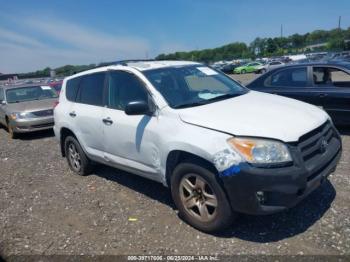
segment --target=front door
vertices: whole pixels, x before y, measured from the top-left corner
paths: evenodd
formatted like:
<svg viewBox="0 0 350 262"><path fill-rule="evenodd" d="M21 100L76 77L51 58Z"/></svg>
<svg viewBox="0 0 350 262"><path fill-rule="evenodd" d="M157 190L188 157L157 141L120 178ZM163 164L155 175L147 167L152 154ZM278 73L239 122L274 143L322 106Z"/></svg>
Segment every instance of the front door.
<svg viewBox="0 0 350 262"><path fill-rule="evenodd" d="M153 130L157 130L158 120L156 116L142 115L127 115L124 111L127 104L132 101L150 101L150 96L144 85L138 77L131 73L123 71L110 71L108 77L108 106L105 110L104 115L104 132L105 154L105 160L122 168L129 169L142 172L142 175L152 177L159 172L160 164L159 137Z"/></svg>

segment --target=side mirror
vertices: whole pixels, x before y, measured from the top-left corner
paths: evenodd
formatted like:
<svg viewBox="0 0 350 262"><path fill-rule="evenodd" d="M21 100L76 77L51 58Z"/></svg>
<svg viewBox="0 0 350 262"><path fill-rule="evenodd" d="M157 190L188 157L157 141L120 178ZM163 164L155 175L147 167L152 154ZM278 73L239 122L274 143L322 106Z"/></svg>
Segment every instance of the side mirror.
<svg viewBox="0 0 350 262"><path fill-rule="evenodd" d="M128 103L125 108L125 113L128 115L151 115L153 114L153 110L150 109L150 105L145 101L141 101L141 100L139 101L133 101Z"/></svg>

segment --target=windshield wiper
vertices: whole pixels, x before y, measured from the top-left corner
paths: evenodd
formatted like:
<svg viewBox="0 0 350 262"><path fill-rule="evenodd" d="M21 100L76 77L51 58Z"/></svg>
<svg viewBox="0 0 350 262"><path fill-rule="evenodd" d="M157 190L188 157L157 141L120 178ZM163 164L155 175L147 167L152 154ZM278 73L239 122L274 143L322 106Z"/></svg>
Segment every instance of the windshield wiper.
<svg viewBox="0 0 350 262"><path fill-rule="evenodd" d="M182 104L174 106L172 107L176 109L191 107L203 105L205 104L205 101L201 101L203 102L197 102Z"/></svg>
<svg viewBox="0 0 350 262"><path fill-rule="evenodd" d="M174 106L172 107L176 109L191 107L199 106L207 104L214 102L231 98L236 97L242 95L242 93L235 93L233 94L226 94L209 99L205 100L203 100L199 102L198 101L190 103L182 104Z"/></svg>
<svg viewBox="0 0 350 262"><path fill-rule="evenodd" d="M226 94L219 96L217 96L213 98L206 100L204 101L209 102L213 102L227 99L235 97L242 95L241 93L233 93L231 94Z"/></svg>

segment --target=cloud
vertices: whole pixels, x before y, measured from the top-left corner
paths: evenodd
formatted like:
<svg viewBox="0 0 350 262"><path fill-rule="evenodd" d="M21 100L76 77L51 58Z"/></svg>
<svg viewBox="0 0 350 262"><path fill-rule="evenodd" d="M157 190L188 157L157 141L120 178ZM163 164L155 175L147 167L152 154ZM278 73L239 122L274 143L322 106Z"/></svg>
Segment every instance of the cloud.
<svg viewBox="0 0 350 262"><path fill-rule="evenodd" d="M56 67L68 64L79 64L98 63L104 61L110 61L129 58L143 58L149 50L149 44L147 40L142 38L130 36L118 36L94 30L69 22L65 22L52 18L42 18L39 20L34 18L24 17L19 24L15 24L15 27L10 29L0 28L0 72L23 72L41 69L48 66L52 67ZM25 34L21 34L19 28L21 27L25 28Z"/></svg>
<svg viewBox="0 0 350 262"><path fill-rule="evenodd" d="M35 39L28 37L22 35L5 29L0 27L0 40L6 42L10 42L19 44L26 45L34 47L39 47L39 48L44 46L43 44Z"/></svg>

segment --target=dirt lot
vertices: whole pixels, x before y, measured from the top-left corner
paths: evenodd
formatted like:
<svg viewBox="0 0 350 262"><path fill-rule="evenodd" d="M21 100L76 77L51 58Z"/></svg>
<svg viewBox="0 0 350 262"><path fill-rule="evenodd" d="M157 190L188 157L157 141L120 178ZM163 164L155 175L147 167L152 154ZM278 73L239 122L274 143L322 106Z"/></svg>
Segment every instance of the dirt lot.
<svg viewBox="0 0 350 262"><path fill-rule="evenodd" d="M335 174L303 202L291 210L278 214L261 217L242 215L227 232L216 236L201 233L182 222L178 217L167 189L159 184L109 167L99 166L93 175L86 177L80 177L73 174L60 154L52 132L42 132L31 135L26 135L16 140L10 140L6 131L0 127L0 254L7 256L11 254L190 254L321 254L350 254L350 130L341 129L344 149L341 161ZM247 81L251 75L239 76L241 81ZM129 221L130 217L138 220Z"/></svg>

